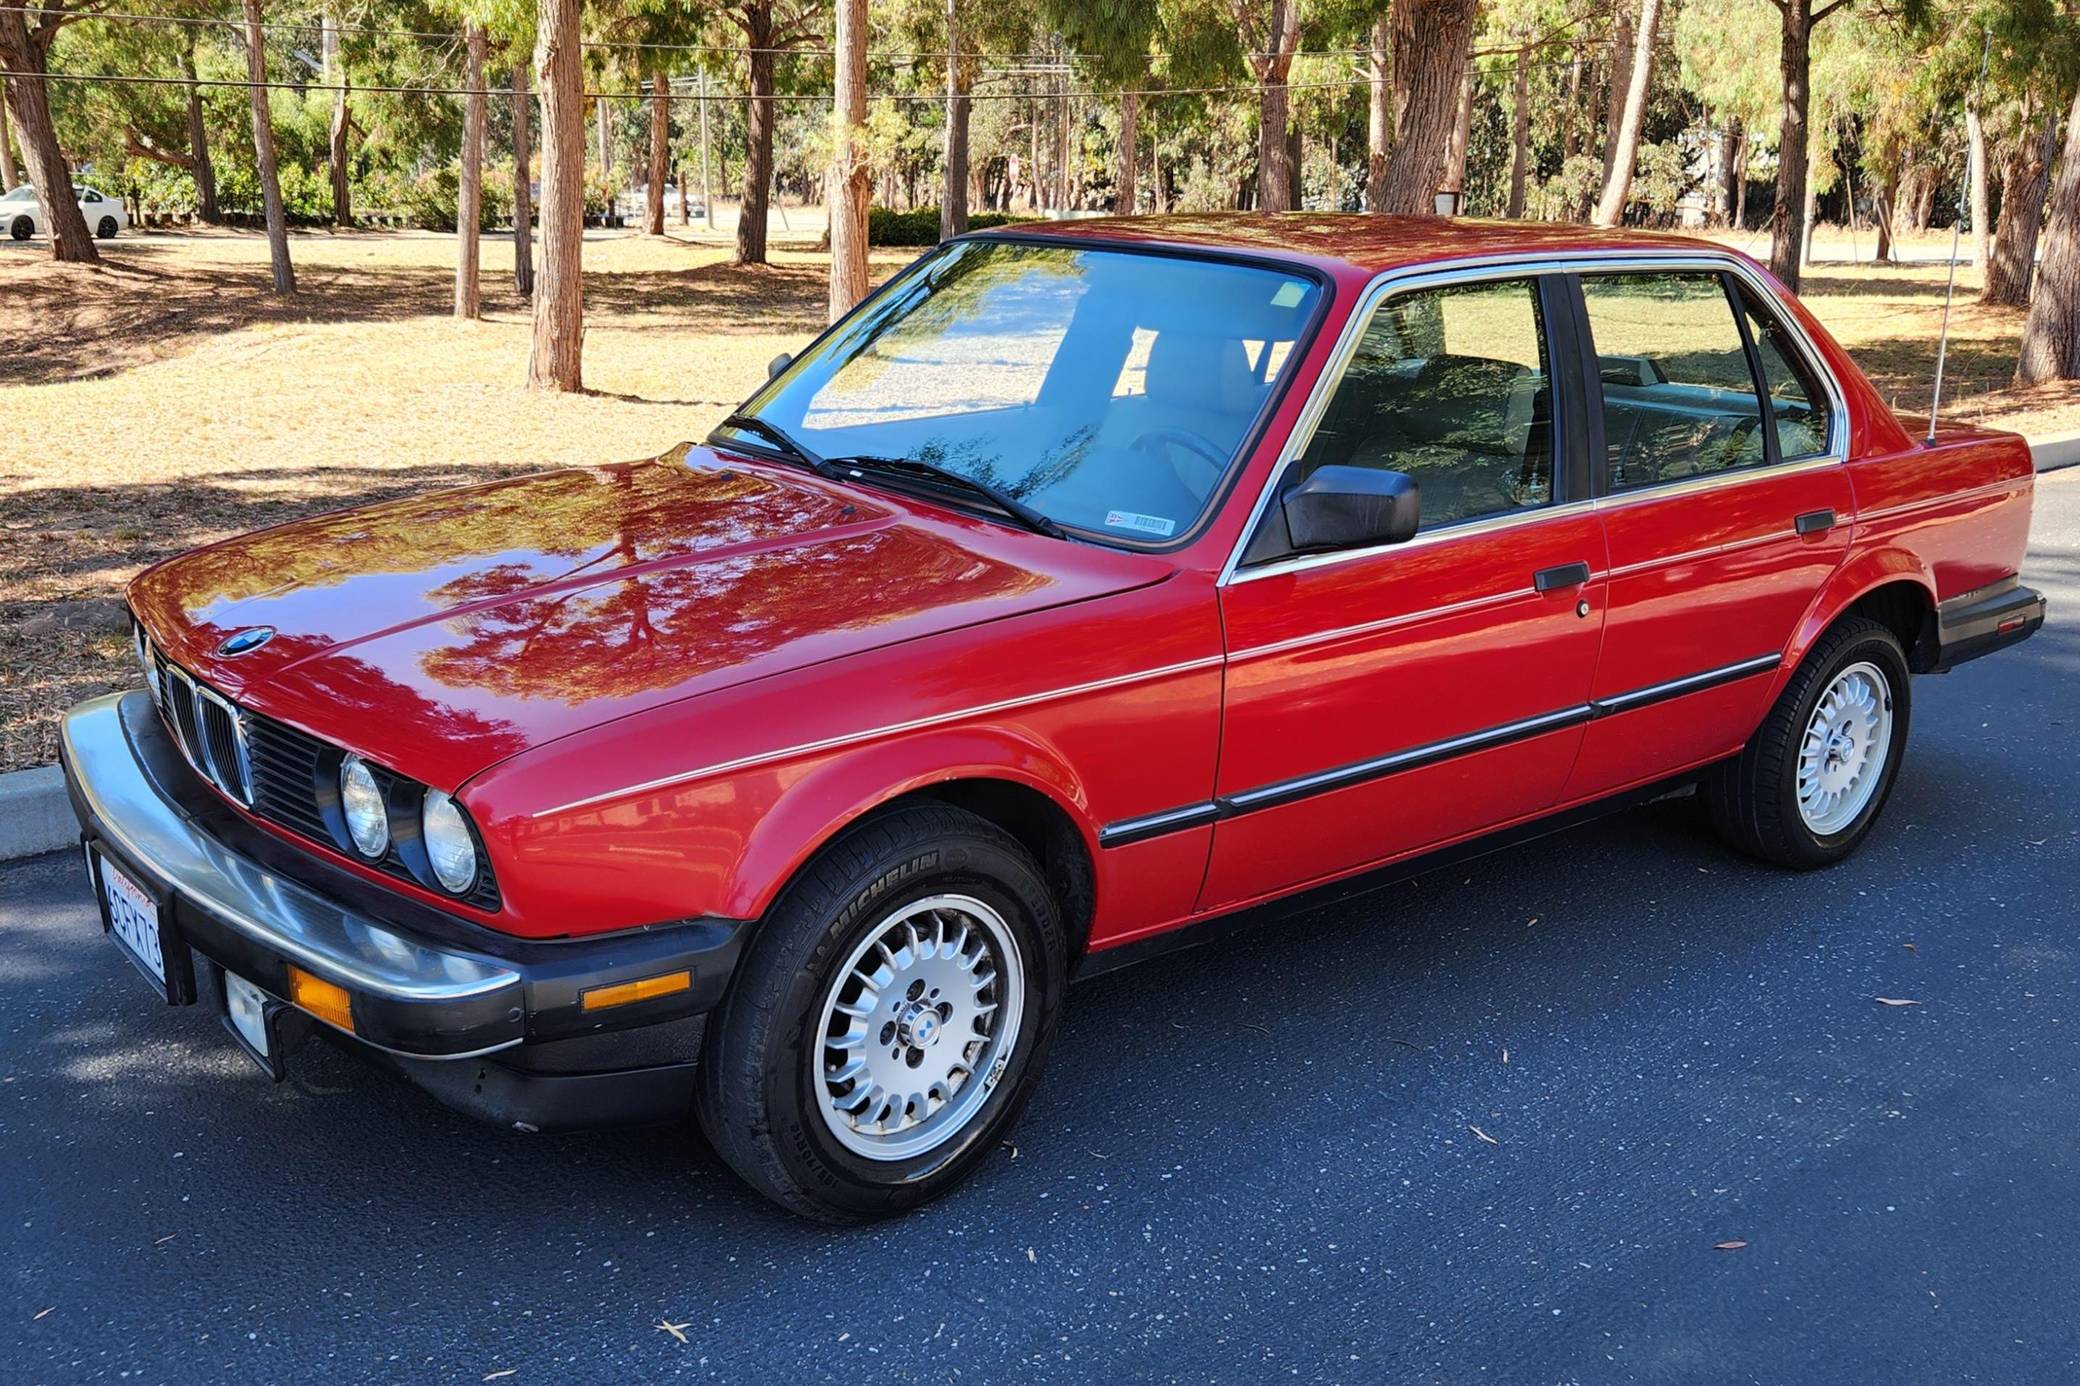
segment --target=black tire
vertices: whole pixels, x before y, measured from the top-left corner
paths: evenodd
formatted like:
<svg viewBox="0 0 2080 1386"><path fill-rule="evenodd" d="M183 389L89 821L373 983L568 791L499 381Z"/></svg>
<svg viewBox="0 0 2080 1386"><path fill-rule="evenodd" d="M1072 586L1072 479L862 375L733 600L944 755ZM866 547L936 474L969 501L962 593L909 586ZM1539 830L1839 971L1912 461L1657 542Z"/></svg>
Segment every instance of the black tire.
<svg viewBox="0 0 2080 1386"><path fill-rule="evenodd" d="M1703 781L1702 796L1709 821L1720 838L1739 850L1787 868L1810 869L1831 865L1851 854L1867 834L1889 798L1907 742L1911 707L1909 667L1899 639L1888 627L1859 616L1840 622L1819 639L1789 680L1757 731L1738 756L1717 766ZM1875 666L1886 684L1893 721L1891 737L1877 787L1861 811L1840 830L1822 836L1809 827L1799 811L1797 789L1798 761L1803 734L1826 689L1842 671L1861 661Z"/></svg>
<svg viewBox="0 0 2080 1386"><path fill-rule="evenodd" d="M106 240L115 238L118 229L115 220L111 217L104 216L97 225L96 238Z"/></svg>
<svg viewBox="0 0 2080 1386"><path fill-rule="evenodd" d="M830 1223L854 1223L900 1213L945 1193L976 1170L1013 1123L1035 1085L1054 1033L1066 981L1067 947L1061 919L1038 866L1013 839L983 819L951 807L927 805L893 810L846 831L802 870L758 929L708 1030L695 1101L700 1123L717 1152L752 1186L790 1211ZM1002 916L1020 953L1026 980L1017 1040L982 1104L943 1144L909 1159L883 1161L857 1153L838 1142L817 1108L823 1002L849 952L904 905L951 890L971 895Z"/></svg>
<svg viewBox="0 0 2080 1386"><path fill-rule="evenodd" d="M33 233L33 222L28 216L22 215L15 218L11 223L9 229L11 238L16 241L26 241Z"/></svg>

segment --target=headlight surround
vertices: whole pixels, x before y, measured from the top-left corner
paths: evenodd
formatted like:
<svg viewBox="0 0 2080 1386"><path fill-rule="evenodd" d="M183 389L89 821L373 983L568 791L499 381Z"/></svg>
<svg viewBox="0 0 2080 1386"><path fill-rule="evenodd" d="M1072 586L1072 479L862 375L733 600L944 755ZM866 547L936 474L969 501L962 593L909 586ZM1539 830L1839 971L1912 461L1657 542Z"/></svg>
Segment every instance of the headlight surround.
<svg viewBox="0 0 2080 1386"><path fill-rule="evenodd" d="M421 813L422 839L431 871L443 889L458 895L467 892L474 883L478 872L478 856L474 838L465 816L450 796L436 789L428 788L424 796Z"/></svg>
<svg viewBox="0 0 2080 1386"><path fill-rule="evenodd" d="M366 762L350 753L342 762L339 776L341 809L352 842L357 851L370 860L380 859L388 849L390 838L388 815L381 788Z"/></svg>

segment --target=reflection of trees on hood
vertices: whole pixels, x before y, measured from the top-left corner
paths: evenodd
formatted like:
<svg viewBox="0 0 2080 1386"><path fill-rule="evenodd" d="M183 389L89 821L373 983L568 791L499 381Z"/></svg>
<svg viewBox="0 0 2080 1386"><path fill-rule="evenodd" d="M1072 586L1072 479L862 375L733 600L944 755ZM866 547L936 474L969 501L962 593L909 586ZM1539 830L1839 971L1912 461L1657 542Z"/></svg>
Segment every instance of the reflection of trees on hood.
<svg viewBox="0 0 2080 1386"><path fill-rule="evenodd" d="M978 555L906 528L890 527L802 547L688 563L561 593L526 596L458 614L443 624L454 640L421 656L426 675L448 686L480 688L505 696L583 701L633 696L743 663L778 649L838 633L891 625L928 610L1036 590L1048 580L1042 575Z"/></svg>
<svg viewBox="0 0 2080 1386"><path fill-rule="evenodd" d="M475 561L463 590L472 598L501 595L616 561L638 562L691 554L837 523L843 504L814 489L783 485L750 474L684 466L682 448L653 462L542 474L320 516L262 531L189 553L162 570L195 620L211 620L210 609L300 587L341 587L362 576L429 572Z"/></svg>

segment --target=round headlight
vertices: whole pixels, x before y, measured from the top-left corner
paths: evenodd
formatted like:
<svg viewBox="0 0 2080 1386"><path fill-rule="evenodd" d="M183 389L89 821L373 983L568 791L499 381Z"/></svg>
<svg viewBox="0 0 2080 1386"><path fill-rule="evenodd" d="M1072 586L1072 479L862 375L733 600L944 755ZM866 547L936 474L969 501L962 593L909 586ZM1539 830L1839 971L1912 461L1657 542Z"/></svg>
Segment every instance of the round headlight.
<svg viewBox="0 0 2080 1386"><path fill-rule="evenodd" d="M358 852L371 859L379 859L389 845L389 824L381 790L371 770L358 756L348 755L342 764L340 774L341 805L351 839Z"/></svg>
<svg viewBox="0 0 2080 1386"><path fill-rule="evenodd" d="M473 884L477 873L477 853L473 837L461 810L447 794L428 788L422 805L422 838L431 868L439 883L451 893L462 894Z"/></svg>

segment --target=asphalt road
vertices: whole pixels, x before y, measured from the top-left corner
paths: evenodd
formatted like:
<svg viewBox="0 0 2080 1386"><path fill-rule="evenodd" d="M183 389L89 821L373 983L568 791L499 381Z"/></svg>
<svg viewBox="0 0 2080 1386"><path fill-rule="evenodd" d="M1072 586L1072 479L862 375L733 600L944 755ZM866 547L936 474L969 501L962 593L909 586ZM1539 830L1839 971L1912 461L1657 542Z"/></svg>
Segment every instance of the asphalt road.
<svg viewBox="0 0 2080 1386"><path fill-rule="evenodd" d="M1701 834L1683 804L1656 805L1258 934L1237 936L1078 987L1048 1080L1016 1138L966 1190L905 1221L842 1234L790 1220L738 1186L691 1130L533 1138L473 1126L381 1073L335 1057L298 1086L268 1087L208 1017L163 1010L99 932L75 857L63 853L0 871L0 1374L9 1381L714 1379L1967 1382L2070 1381L2080 1374L2080 977L2074 939L2080 895L2080 472L2045 479L2029 574L2054 597L2052 624L2028 646L1917 685L1910 757L1884 823L1859 857L1822 875L1785 875L1729 857Z"/></svg>

